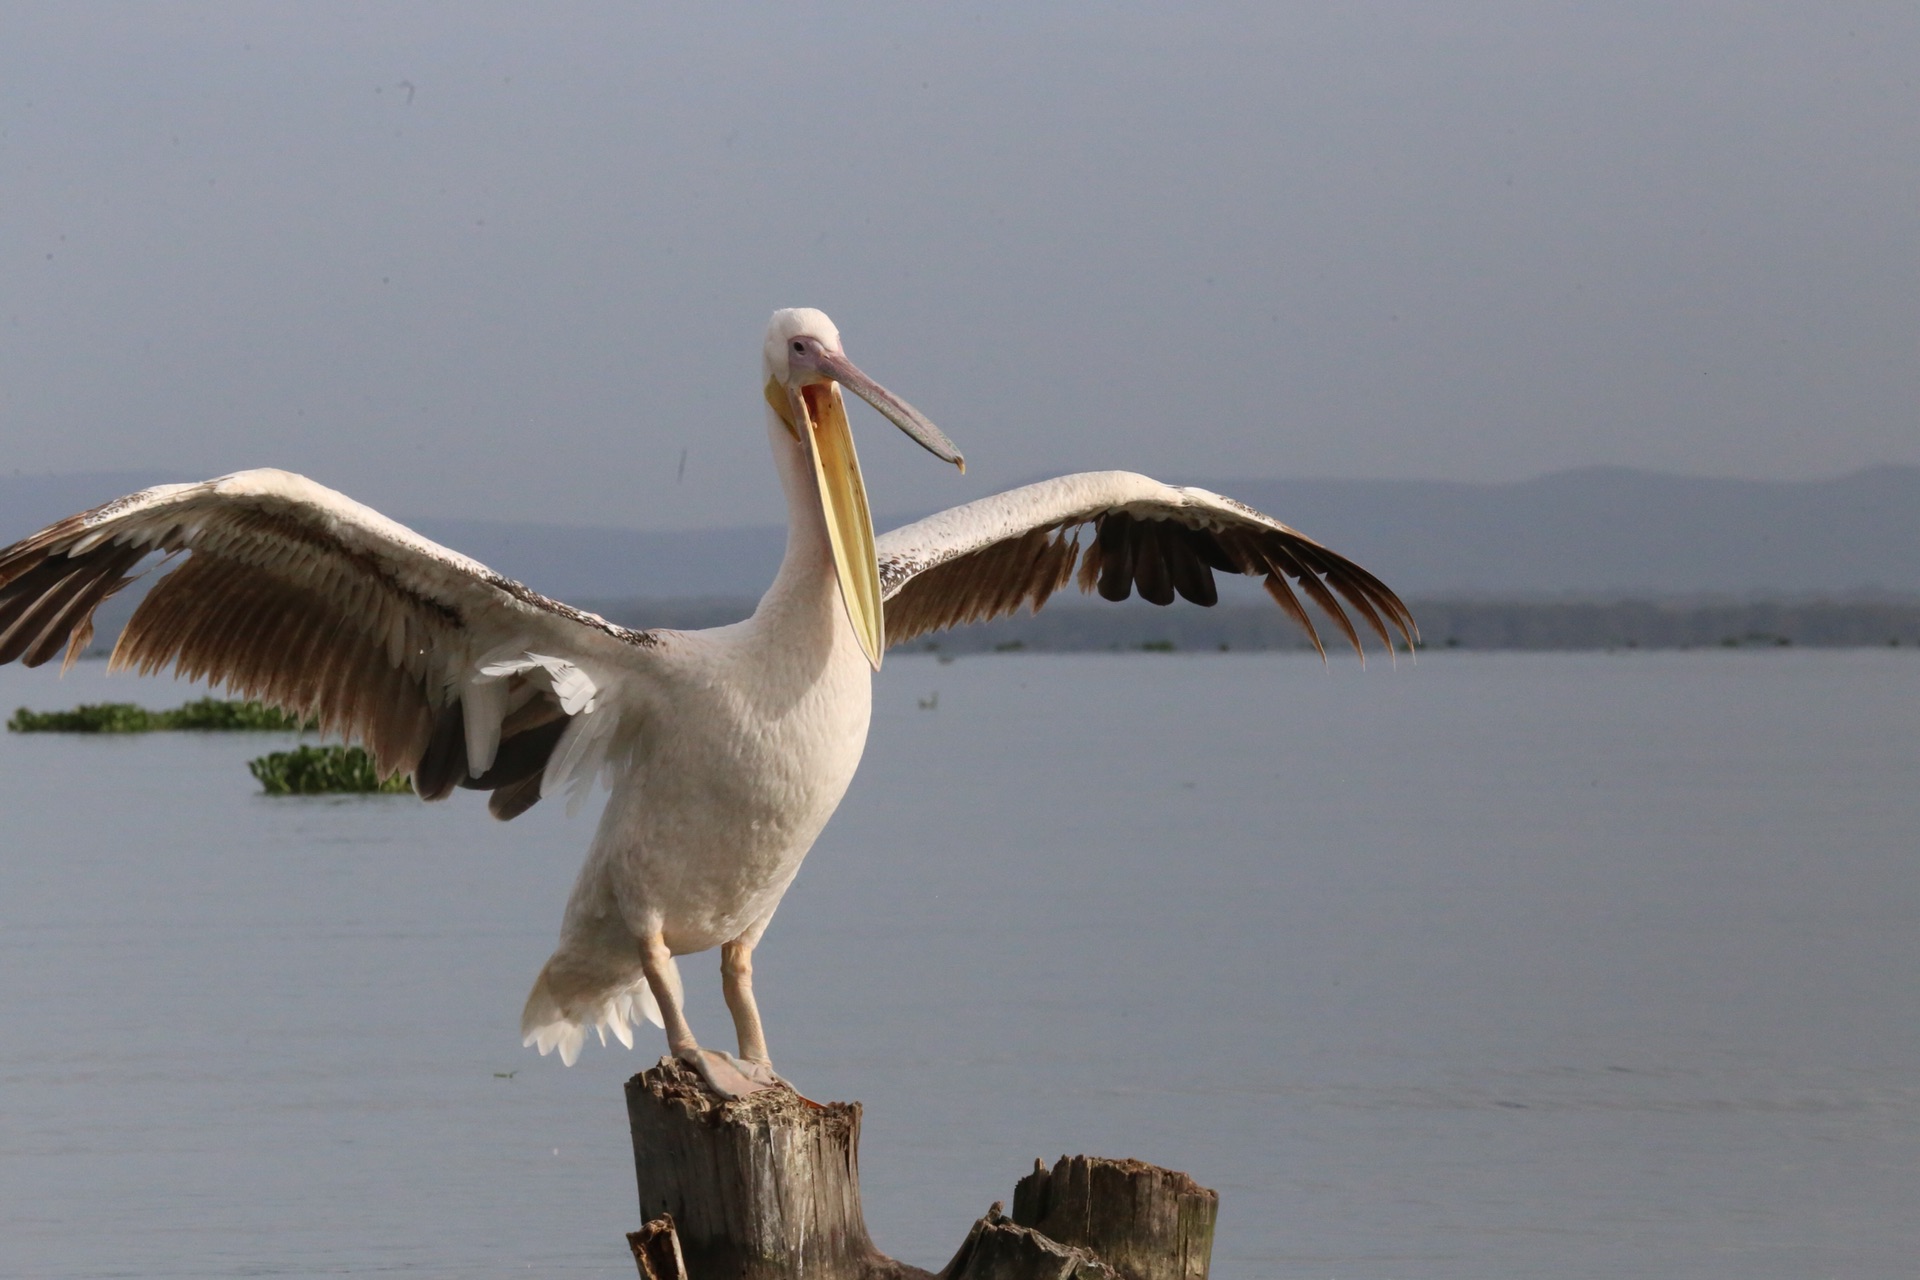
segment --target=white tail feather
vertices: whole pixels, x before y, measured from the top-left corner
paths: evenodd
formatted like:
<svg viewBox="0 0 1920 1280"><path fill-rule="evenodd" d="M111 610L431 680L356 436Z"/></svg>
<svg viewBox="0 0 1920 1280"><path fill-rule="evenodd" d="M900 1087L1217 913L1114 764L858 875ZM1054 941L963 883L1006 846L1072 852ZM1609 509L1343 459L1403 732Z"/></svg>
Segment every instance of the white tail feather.
<svg viewBox="0 0 1920 1280"><path fill-rule="evenodd" d="M557 1050L565 1066L575 1064L590 1028L604 1047L609 1030L628 1050L633 1047L632 1025L636 1014L659 1027L665 1026L658 1005L644 981L613 992L597 1004L570 1011L563 1008L553 994L547 971L543 970L528 997L522 1019L523 1045L537 1048L542 1057Z"/></svg>

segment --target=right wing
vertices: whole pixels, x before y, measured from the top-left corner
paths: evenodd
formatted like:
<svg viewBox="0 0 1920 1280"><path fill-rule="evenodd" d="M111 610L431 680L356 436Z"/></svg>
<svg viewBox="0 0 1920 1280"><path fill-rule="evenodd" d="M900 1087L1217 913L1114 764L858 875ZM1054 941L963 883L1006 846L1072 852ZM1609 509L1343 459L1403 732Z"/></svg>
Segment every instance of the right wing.
<svg viewBox="0 0 1920 1280"><path fill-rule="evenodd" d="M133 614L114 651L111 666L151 673L168 667L319 720L323 729L364 741L384 775L410 771L423 798L442 799L456 785L492 791L489 809L504 820L569 784L584 791L615 741L622 709L649 681L649 650L662 642L654 632L635 632L546 598L302 476L258 469L200 483L157 486L58 522L0 552L0 661L40 665L65 649L69 664L91 638L94 608L130 582L129 571L151 552L191 555L164 575Z"/></svg>

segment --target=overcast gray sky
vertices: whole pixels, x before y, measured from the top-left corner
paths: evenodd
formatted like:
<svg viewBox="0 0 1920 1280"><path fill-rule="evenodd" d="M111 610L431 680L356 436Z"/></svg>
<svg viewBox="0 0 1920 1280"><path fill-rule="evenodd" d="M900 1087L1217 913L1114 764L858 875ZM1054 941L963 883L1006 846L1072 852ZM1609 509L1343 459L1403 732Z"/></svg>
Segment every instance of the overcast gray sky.
<svg viewBox="0 0 1920 1280"><path fill-rule="evenodd" d="M877 511L923 510L1055 471L1125 465L1168 479L1313 476L1514 479L1592 462L1785 479L1920 459L1920 7L1905 4L903 5L26 5L0 11L0 429L12 471L154 468L189 479L257 464L296 468L392 512L669 527L777 519L757 388L760 333L774 306L819 305L837 318L853 358L948 429L974 464L962 481L861 409L855 419Z"/></svg>

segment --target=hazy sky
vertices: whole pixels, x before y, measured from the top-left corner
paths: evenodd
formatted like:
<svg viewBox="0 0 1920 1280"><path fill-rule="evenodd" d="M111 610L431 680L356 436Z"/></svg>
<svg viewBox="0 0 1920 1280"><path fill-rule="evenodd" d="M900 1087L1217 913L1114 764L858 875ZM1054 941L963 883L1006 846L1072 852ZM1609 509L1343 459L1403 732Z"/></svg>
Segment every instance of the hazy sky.
<svg viewBox="0 0 1920 1280"><path fill-rule="evenodd" d="M854 359L942 424L974 464L962 481L863 409L855 417L877 511L924 509L1055 471L1126 465L1169 479L1320 476L1512 479L1591 462L1752 477L1827 476L1874 462L1920 463L1920 6L1603 4L814 6L490 5L30 5L14 0L0 12L0 430L18 472L155 468L185 479L269 463L303 471L390 511L657 527L775 520L758 387L760 334L774 306L819 305L837 318Z"/></svg>

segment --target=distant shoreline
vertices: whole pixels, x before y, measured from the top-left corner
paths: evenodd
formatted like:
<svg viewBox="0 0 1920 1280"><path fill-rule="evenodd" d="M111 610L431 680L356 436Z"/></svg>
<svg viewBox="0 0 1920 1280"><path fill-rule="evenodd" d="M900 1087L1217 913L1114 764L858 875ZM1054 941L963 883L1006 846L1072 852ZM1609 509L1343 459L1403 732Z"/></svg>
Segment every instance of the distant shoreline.
<svg viewBox="0 0 1920 1280"><path fill-rule="evenodd" d="M1794 647L1839 648L1920 647L1920 597L1812 600L1673 600L1557 601L1440 598L1409 601L1426 648L1489 651L1596 651L1614 649L1678 650ZM1069 599L1045 610L913 640L902 651L960 655L1000 651L1091 652L1142 650L1176 652L1311 651L1311 642L1277 609L1266 603L1228 604L1206 609L1177 605L1163 609L1135 604L1103 607ZM605 601L591 607L624 626L694 629L733 622L752 612L753 600ZM1323 644L1345 646L1344 637L1332 622L1316 618Z"/></svg>
<svg viewBox="0 0 1920 1280"><path fill-rule="evenodd" d="M1676 599L1555 600L1441 597L1409 599L1426 650L1578 652L1625 649L1674 650L1794 647L1831 648L1920 648L1920 595L1888 594L1833 598L1732 599L1707 596ZM897 651L955 655L1013 651L1070 653L1127 651L1194 652L1312 651L1310 642L1278 609L1260 599L1204 609L1180 603L1160 609L1136 600L1114 607L1067 596L1042 611L915 639ZM757 601L744 596L693 599L583 600L576 603L622 625L690 630L723 625L748 617ZM116 600L101 609L88 658L109 654L134 602ZM1331 621L1315 616L1322 641L1329 649L1346 646L1343 635ZM1362 630L1370 649L1378 643Z"/></svg>

